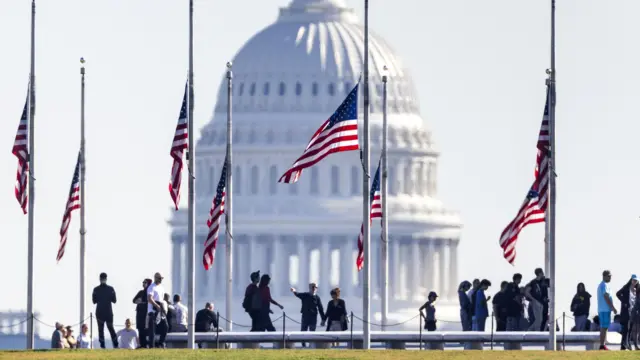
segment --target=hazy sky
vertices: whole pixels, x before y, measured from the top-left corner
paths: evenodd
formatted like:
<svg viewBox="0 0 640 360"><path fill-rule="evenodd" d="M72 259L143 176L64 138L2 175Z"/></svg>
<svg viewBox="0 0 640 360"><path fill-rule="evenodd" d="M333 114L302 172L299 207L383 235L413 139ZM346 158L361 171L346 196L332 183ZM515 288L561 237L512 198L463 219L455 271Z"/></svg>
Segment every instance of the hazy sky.
<svg viewBox="0 0 640 360"><path fill-rule="evenodd" d="M120 298L115 308L117 324L135 313L131 301L142 280L157 270L169 275L171 251L168 224L171 204L167 189L171 161L168 154L183 92L187 61L188 1L144 0L81 1L61 0L38 2L36 43L37 109L36 115L35 308L46 322L78 322L79 214L74 213L65 258L57 265L58 233L79 145L79 57L87 58L87 291L97 284L99 272L106 271ZM420 96L421 111L442 153L439 170L439 196L449 207L460 211L465 225L460 250L461 278L486 277L497 283L519 270L528 279L543 260L543 225L530 226L520 235L516 268L504 262L498 243L500 233L516 212L532 180L536 153L535 144L544 105L546 69L549 65L549 1L475 0L371 0L371 29L388 40L411 71ZM613 270L613 287L617 289L636 269L634 251L640 222L635 189L640 181L637 159L640 127L636 121L640 94L640 53L637 48L639 2L632 0L557 0L557 150L558 196L557 207L558 311L567 310L577 282L583 281L593 293L604 268ZM4 248L0 254L1 289L0 309L25 309L26 301L27 218L20 210L13 193L17 162L11 149L25 99L29 69L30 0L0 0L0 48L3 54L0 69L0 150L0 199ZM198 129L210 120L224 67L249 37L276 19L278 7L287 5L290 0L215 1L195 0L195 122ZM363 1L349 0L362 19Z"/></svg>

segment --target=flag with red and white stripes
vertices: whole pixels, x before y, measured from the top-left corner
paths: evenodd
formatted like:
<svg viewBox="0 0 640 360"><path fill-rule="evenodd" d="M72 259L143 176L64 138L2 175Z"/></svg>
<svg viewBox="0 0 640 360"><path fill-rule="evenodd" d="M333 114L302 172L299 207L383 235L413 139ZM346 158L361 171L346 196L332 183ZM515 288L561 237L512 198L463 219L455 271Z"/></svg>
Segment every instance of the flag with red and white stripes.
<svg viewBox="0 0 640 360"><path fill-rule="evenodd" d="M27 206L28 194L27 190L28 184L29 160L28 137L28 114L29 98L27 97L20 121L12 150L13 155L17 156L18 162L18 167L16 176L15 191L15 196L20 205L24 214L27 214Z"/></svg>
<svg viewBox="0 0 640 360"><path fill-rule="evenodd" d="M549 167L550 155L549 116L549 110L551 98L551 89L549 85L547 88L547 98L542 122L537 143L537 154L536 165L534 173L534 181L529 190L516 216L503 231L500 238L500 245L503 250L503 256L509 263L513 264L516 256L516 244L519 233L526 226L530 224L545 222L545 218L548 202L548 191L550 171Z"/></svg>
<svg viewBox="0 0 640 360"><path fill-rule="evenodd" d="M208 220L207 219L208 233L204 246L203 263L205 270L209 270L213 265L215 258L215 254L219 235L220 219L224 213L224 209L226 192L227 160L226 157L220 179L217 186L216 193L213 200Z"/></svg>
<svg viewBox="0 0 640 360"><path fill-rule="evenodd" d="M71 220L71 215L74 210L79 209L81 205L80 200L80 175L79 175L81 163L81 154L79 153L73 176L68 198L63 217L60 233L61 238L57 255L57 261L59 262L62 258L64 254L67 241L68 230Z"/></svg>
<svg viewBox="0 0 640 360"><path fill-rule="evenodd" d="M370 222L375 218L382 218L382 208L380 188L380 161L371 186L370 195ZM363 242L364 234L364 224L362 224L360 233L358 237L358 253L356 263L358 271L362 269L364 262L364 246Z"/></svg>
<svg viewBox="0 0 640 360"><path fill-rule="evenodd" d="M281 177L278 182L293 183L298 181L303 169L313 166L331 153L335 153L359 149L358 142L358 124L357 120L358 112L357 108L358 100L358 83L351 91L342 103L330 118L324 122L320 128L315 132L308 144L303 153Z"/></svg>
<svg viewBox="0 0 640 360"><path fill-rule="evenodd" d="M187 83L177 124L170 153L173 160L172 170L171 171L171 179L169 185L169 191L176 210L179 208L180 194L182 175L184 153L188 148L188 114L187 110L188 106L188 81Z"/></svg>

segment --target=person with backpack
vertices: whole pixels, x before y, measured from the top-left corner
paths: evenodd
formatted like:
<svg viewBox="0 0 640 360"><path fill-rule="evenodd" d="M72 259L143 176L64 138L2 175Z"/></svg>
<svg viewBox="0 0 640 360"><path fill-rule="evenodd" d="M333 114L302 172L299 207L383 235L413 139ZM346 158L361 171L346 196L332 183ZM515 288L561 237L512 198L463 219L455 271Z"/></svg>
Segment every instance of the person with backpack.
<svg viewBox="0 0 640 360"><path fill-rule="evenodd" d="M260 279L260 271L257 271L250 274L250 278L251 282L247 287L245 291L244 299L242 305L244 309L249 315L251 319L251 331L258 331L259 317L260 310L261 306L260 297L258 293L258 283Z"/></svg>

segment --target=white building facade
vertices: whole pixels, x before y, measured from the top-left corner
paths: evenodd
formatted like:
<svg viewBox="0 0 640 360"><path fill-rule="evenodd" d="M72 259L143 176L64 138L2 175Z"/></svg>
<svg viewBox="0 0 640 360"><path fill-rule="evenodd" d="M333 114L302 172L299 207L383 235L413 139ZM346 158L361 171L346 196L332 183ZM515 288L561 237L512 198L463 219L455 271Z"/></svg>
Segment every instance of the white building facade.
<svg viewBox="0 0 640 360"><path fill-rule="evenodd" d="M243 312L240 305L251 271L271 274L271 295L295 313L299 312L299 301L288 294L290 286L306 290L309 281L318 283L321 297L327 302L330 288L339 287L349 309L359 316L362 310L362 274L356 271L357 238L362 220L362 165L357 151L332 154L313 167L304 171L296 184L278 183L278 179L303 151L312 134L336 109L357 82L362 72L364 39L363 26L343 0L292 0L288 7L280 9L278 20L251 38L233 58L233 219L234 318ZM458 214L447 209L437 198L437 168L439 155L425 121L421 118L417 96L410 75L384 40L370 32L370 72L371 174L376 172L381 146L383 66L388 68L389 181L388 212L389 225L390 311L416 307L425 301L427 292L435 289L443 300L457 300L458 272L458 247L462 226ZM201 262L206 233L206 220L224 162L226 141L227 80L223 78L211 122L204 127L196 147L196 237L196 301L199 308L206 301L215 301L217 310L224 314L226 286L225 234L222 225L213 269L205 272ZM187 296L186 260L187 209L180 209L171 220L173 253L172 268L173 291ZM381 286L380 261L380 222L374 221L371 235L373 312L378 311ZM362 90L361 86L359 110L362 121Z"/></svg>

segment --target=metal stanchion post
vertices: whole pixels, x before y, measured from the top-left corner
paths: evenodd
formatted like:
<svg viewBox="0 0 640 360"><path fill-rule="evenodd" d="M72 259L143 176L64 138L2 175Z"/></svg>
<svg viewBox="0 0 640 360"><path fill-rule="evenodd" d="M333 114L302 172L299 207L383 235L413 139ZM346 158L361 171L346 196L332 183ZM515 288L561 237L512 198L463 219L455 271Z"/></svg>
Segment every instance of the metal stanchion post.
<svg viewBox="0 0 640 360"><path fill-rule="evenodd" d="M420 311L419 316L419 350L422 350L423 345L422 336L422 328L423 330L422 321L422 314Z"/></svg>
<svg viewBox="0 0 640 360"><path fill-rule="evenodd" d="M490 347L492 351L494 347L494 318L495 320L493 311L491 315L491 340Z"/></svg>
<svg viewBox="0 0 640 360"><path fill-rule="evenodd" d="M220 320L220 315L218 311L216 314L216 321L218 326L216 328L216 349L218 349L220 348L219 344L219 340Z"/></svg>
<svg viewBox="0 0 640 360"><path fill-rule="evenodd" d="M565 343L566 325L566 314L567 313L563 312L562 319L563 327L562 332L563 330L562 337L562 343L563 351L565 351Z"/></svg>
<svg viewBox="0 0 640 360"><path fill-rule="evenodd" d="M93 313L90 313L90 337L91 339L90 344L90 348L93 349L93 338L92 334L93 324Z"/></svg>
<svg viewBox="0 0 640 360"><path fill-rule="evenodd" d="M286 349L286 337L285 333L286 327L286 314L287 313L283 312L282 319L283 323L282 338L282 348L285 349Z"/></svg>
<svg viewBox="0 0 640 360"><path fill-rule="evenodd" d="M354 316L352 311L350 314L351 321L350 332L350 348L352 349L354 348L353 335L353 330L354 324L353 320Z"/></svg>

